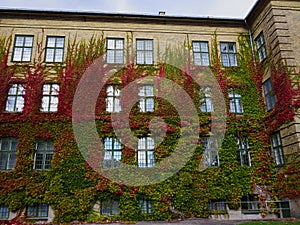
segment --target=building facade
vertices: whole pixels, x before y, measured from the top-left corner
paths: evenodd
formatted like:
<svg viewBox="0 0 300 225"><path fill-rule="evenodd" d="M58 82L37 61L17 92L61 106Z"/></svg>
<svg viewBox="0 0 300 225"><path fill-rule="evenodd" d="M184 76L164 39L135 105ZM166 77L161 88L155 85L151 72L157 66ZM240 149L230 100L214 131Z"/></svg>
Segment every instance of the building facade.
<svg viewBox="0 0 300 225"><path fill-rule="evenodd" d="M163 15L139 15L19 10L1 9L0 22L1 39L0 56L1 60L0 105L0 220L24 219L61 222L82 221L107 221L168 220L180 217L197 217L219 219L249 219L299 217L300 206L299 171L300 127L299 123L300 21L300 2L296 0L259 0L245 19L224 19L196 17L179 17ZM122 167L123 163L142 169L156 175L154 168L175 152L182 138L184 140L181 154L174 164L185 158L188 150L194 146L195 150L184 165L161 182L137 185L111 181L104 175L97 173L97 165L106 170ZM101 145L98 153L88 130L80 130L79 134L90 150L88 157L81 151L74 125L74 115L84 118L89 118L85 106L94 103L93 119ZM191 122L189 102L182 101L181 89L185 92L195 107L198 127ZM128 128L118 118L128 108L129 133L121 137L115 131ZM95 75L82 94L77 90L86 74ZM187 130L196 130L196 134L184 139L181 134ZM126 91L126 87L137 80L135 91ZM116 175L116 180L126 180L123 171ZM225 130L221 141L216 139L218 132ZM126 139L132 135L134 141L127 145ZM175 86L164 83L164 79L172 81ZM86 96L97 96L95 102ZM85 101L76 105L77 98ZM181 115L187 115L183 121Z"/></svg>

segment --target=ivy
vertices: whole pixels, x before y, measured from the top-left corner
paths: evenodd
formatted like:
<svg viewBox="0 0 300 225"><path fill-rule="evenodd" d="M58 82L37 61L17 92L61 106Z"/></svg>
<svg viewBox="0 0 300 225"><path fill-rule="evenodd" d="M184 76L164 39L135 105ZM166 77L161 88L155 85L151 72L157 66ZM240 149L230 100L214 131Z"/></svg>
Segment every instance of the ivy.
<svg viewBox="0 0 300 225"><path fill-rule="evenodd" d="M88 41L69 40L65 66L58 64L54 67L57 78L52 81L60 83L59 105L57 113L39 113L42 86L49 71L38 56L33 66L24 67L6 65L11 45L11 37L0 37L0 107L4 108L9 84L16 81L15 74L20 72L24 75L20 80L27 85L24 109L23 113L0 113L0 137L18 137L18 157L15 169L8 172L0 172L0 204L7 204L11 211L20 212L30 205L43 202L48 203L55 212L55 223L78 221L101 221L118 220L134 222L140 220L170 220L184 214L185 217L208 217L211 213L208 207L209 200L230 201L230 208L235 208L242 197L252 193L256 186L267 187L266 192L280 196L299 194L299 166L289 167L276 177L275 167L270 151L270 134L280 126L292 120L299 100L292 100L298 94L293 87L287 70L273 68L271 72L278 103L274 111L270 113L266 112L262 96L261 83L265 68L257 63L251 51L251 44L248 36L240 35L239 40L240 51L238 55L239 66L235 68L223 68L217 51L216 33L212 41L212 62L211 69L228 104L228 89L233 88L241 94L244 111L243 115L227 113L226 124L227 128L224 140L220 148L220 166L199 170L199 164L203 157L203 150L200 142L193 156L183 168L164 182L142 187L130 187L115 183L96 173L85 161L79 151L73 134L71 117L73 97L80 78L86 69L100 56L105 53L105 41L103 33L100 37L93 37ZM124 86L135 80L149 75L154 77L161 92L165 88L159 81L163 78L170 79L184 89L197 106L200 126L200 136L206 136L210 133L211 114L199 111L199 87L190 75L204 70L204 68L192 66L188 36L182 45L168 47L162 58L170 64L159 63L154 66L141 66L130 64L118 70L108 83ZM140 137L149 133L150 120L159 116L167 125L160 127L166 131L164 139L155 151L155 157L158 162L173 153L180 137L181 125L189 121L181 121L175 107L165 100L156 97L155 112L141 115L136 104L130 112L130 128L136 136ZM35 149L35 141L40 138L51 138L54 142L55 151L52 163L52 169L48 171L33 171L33 157ZM111 115L105 111L105 90L101 90L95 111L96 125L100 138L115 136L113 126L118 126L121 130L124 124L111 122ZM237 144L234 138L248 136L252 166L240 166L236 159ZM94 204L110 198L119 200L120 214L112 218L92 211ZM136 165L135 150L124 146L122 153L122 162ZM152 203L152 214L142 214L138 199L149 199ZM100 68L104 75L115 69L113 65ZM185 72L172 66L179 62ZM263 201L264 196L260 196Z"/></svg>

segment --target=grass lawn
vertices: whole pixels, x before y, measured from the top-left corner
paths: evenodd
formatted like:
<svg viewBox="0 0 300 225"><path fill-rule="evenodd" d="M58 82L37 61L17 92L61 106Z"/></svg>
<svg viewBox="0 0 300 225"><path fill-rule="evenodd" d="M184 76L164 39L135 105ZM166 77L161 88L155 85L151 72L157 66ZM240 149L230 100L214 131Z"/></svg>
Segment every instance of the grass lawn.
<svg viewBox="0 0 300 225"><path fill-rule="evenodd" d="M280 221L273 221L257 222L256 221L254 222L240 223L243 225L300 225L300 222L292 221L278 222Z"/></svg>

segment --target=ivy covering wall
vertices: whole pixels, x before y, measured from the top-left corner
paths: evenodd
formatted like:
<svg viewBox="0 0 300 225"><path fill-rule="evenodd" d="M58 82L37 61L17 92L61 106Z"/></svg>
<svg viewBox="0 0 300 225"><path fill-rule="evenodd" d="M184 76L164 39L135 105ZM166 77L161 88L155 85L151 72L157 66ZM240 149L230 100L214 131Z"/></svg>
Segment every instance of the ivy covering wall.
<svg viewBox="0 0 300 225"><path fill-rule="evenodd" d="M8 66L9 51L12 49L11 42L12 37L2 37L0 41L0 107L4 110L9 83L20 82L26 83L25 107L22 113L0 113L0 137L13 137L18 139L18 150L16 167L12 171L0 171L0 204L8 205L11 211L20 212L28 206L38 203L48 203L55 212L54 222L123 220L127 221L150 220L168 220L180 216L170 210L170 206L184 214L185 217L208 217L211 213L207 205L211 200L231 202L230 207L235 208L242 197L252 194L257 185L265 188L265 193L271 194L272 198L283 197L287 193L291 196L300 194L300 179L284 177L284 172L300 172L297 163L277 176L270 149L270 134L283 124L292 121L295 113L293 97L296 95L292 88L288 70L277 68L271 61L267 66L273 68L271 72L278 103L274 111L267 114L262 94L262 81L266 68L262 65L258 64L252 54L250 42L248 36L240 35L239 40L238 67L223 68L218 54L216 36L212 41L211 70L217 79L228 105L228 89L233 88L241 95L244 111L242 115L227 113L225 138L219 150L220 166L199 170L199 163L203 156L203 150L200 141L193 156L184 168L164 182L150 186L130 187L112 182L93 171L80 154L73 134L71 117L72 101L78 83L86 68L96 59L105 53L105 37L94 37L87 41L69 40L65 66L57 64L53 69L59 77L55 80L60 86L58 113L41 113L39 109L41 105L42 84L47 81L50 68L43 63L40 56L35 60L33 65L17 65ZM180 136L180 119L174 107L164 99L155 98L155 113L140 113L137 106L133 107L130 116L130 127L138 138L149 133L148 121L158 116L167 123L166 134L163 141L155 151L155 157L157 162L170 155L175 147ZM199 106L199 87L188 74L163 63L158 63L154 66L139 66L130 64L118 71L108 83L120 85L124 87L132 81L147 75L165 77L179 84ZM43 171L33 170L35 141L44 138L53 140L55 150L51 170ZM99 99L96 109L96 121L99 138L114 137L110 113L105 111L105 89L99 93ZM112 218L93 212L92 208L96 203L108 199L119 200L120 213ZM235 137L248 137L252 166L241 166L237 160L237 145ZM211 114L198 111L200 126L199 136L209 136ZM135 150L122 146L122 162L136 165ZM176 52L190 50L190 43L188 39L180 46L171 46L163 57L176 57ZM138 202L140 198L152 200L152 214L143 214ZM191 73L202 70L202 68L193 66L189 56L182 61ZM105 73L113 68L108 66L102 68ZM260 199L264 201L265 195L261 195Z"/></svg>

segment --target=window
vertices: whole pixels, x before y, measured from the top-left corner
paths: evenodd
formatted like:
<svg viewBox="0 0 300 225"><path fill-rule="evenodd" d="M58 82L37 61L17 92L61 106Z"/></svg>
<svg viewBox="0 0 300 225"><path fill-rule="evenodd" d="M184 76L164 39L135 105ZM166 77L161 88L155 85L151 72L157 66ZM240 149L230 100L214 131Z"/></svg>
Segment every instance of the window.
<svg viewBox="0 0 300 225"><path fill-rule="evenodd" d="M139 39L137 39L136 42L136 63L139 64L144 64L148 65L153 64L153 40Z"/></svg>
<svg viewBox="0 0 300 225"><path fill-rule="evenodd" d="M124 39L119 39L107 38L106 41L107 50L106 51L106 62L110 64L123 64L124 60Z"/></svg>
<svg viewBox="0 0 300 225"><path fill-rule="evenodd" d="M26 211L26 215L29 217L33 218L38 217L48 217L48 208L49 208L48 204L42 203L41 204L37 204L32 206L28 206Z"/></svg>
<svg viewBox="0 0 300 225"><path fill-rule="evenodd" d="M50 140L41 140L36 142L36 151L34 157L34 169L36 170L40 170L51 169L51 163L53 155L54 149L53 142Z"/></svg>
<svg viewBox="0 0 300 225"><path fill-rule="evenodd" d="M13 52L12 61L17 62L30 62L31 60L32 51L33 43L33 36L29 36L17 35L15 37L14 47Z"/></svg>
<svg viewBox="0 0 300 225"><path fill-rule="evenodd" d="M193 53L194 63L196 65L204 66L208 66L210 65L209 54L208 42L203 42L193 41L192 44Z"/></svg>
<svg viewBox="0 0 300 225"><path fill-rule="evenodd" d="M281 141L280 132L275 132L277 133L273 134L271 138L272 142L272 148L274 156L275 162L277 166L284 165L284 154Z"/></svg>
<svg viewBox="0 0 300 225"><path fill-rule="evenodd" d="M241 101L241 95L236 93L232 90L230 90L229 93L229 107L230 105L229 111L232 113L241 114L243 113L243 109Z"/></svg>
<svg viewBox="0 0 300 225"><path fill-rule="evenodd" d="M273 87L271 77L264 82L263 87L264 94L266 105L267 111L269 111L273 109L275 107L276 101L275 93Z"/></svg>
<svg viewBox="0 0 300 225"><path fill-rule="evenodd" d="M155 163L154 156L154 141L152 138L148 137L143 137L145 138L141 138L138 140L137 159L138 163L138 167L153 167Z"/></svg>
<svg viewBox="0 0 300 225"><path fill-rule="evenodd" d="M251 160L249 151L249 147L247 138L243 137L244 138L236 138L237 143L238 147L237 154L237 159L241 166L251 166Z"/></svg>
<svg viewBox="0 0 300 225"><path fill-rule="evenodd" d="M16 163L17 149L18 140L14 138L0 138L0 170L11 170L15 167Z"/></svg>
<svg viewBox="0 0 300 225"><path fill-rule="evenodd" d="M46 112L56 112L58 108L58 101L59 89L59 85L57 84L44 84L43 87L42 106L41 111Z"/></svg>
<svg viewBox="0 0 300 225"><path fill-rule="evenodd" d="M9 210L7 205L0 205L0 219L8 219L9 217Z"/></svg>
<svg viewBox="0 0 300 225"><path fill-rule="evenodd" d="M154 90L153 85L143 85L142 87L141 85L139 92L139 96L141 97L139 101L139 107L141 112L153 112L154 110Z"/></svg>
<svg viewBox="0 0 300 225"><path fill-rule="evenodd" d="M103 168L119 167L122 153L122 148L120 142L115 138L105 138L104 141L104 147L105 151L104 158Z"/></svg>
<svg viewBox="0 0 300 225"><path fill-rule="evenodd" d="M222 201L215 201L213 200L209 202L209 210L212 211L224 211L228 210L226 208L226 203Z"/></svg>
<svg viewBox="0 0 300 225"><path fill-rule="evenodd" d="M257 195L252 195L254 194L243 197L242 196L241 203L241 208L243 213L258 213L260 212L259 205L259 200Z"/></svg>
<svg viewBox="0 0 300 225"><path fill-rule="evenodd" d="M206 88L201 88L201 92L202 96L200 100L200 110L203 112L211 112L213 111L213 107L211 93L211 88L209 87L204 87Z"/></svg>
<svg viewBox="0 0 300 225"><path fill-rule="evenodd" d="M105 200L101 202L101 214L104 215L108 215L119 214L120 212L118 201L114 200L107 199L109 200Z"/></svg>
<svg viewBox="0 0 300 225"><path fill-rule="evenodd" d="M216 141L211 137L207 136L203 136L205 137L201 137L201 140L202 148L204 152L204 163L205 167L214 167L219 166L219 160L218 149Z"/></svg>
<svg viewBox="0 0 300 225"><path fill-rule="evenodd" d="M106 105L106 111L109 112L120 112L121 110L120 99L120 90L118 86L114 85L108 85L107 87L106 94L107 92Z"/></svg>
<svg viewBox="0 0 300 225"><path fill-rule="evenodd" d="M147 214L151 214L152 210L152 202L148 200L143 199L139 199L139 205L142 211L142 213Z"/></svg>
<svg viewBox="0 0 300 225"><path fill-rule="evenodd" d="M266 48L265 43L263 32L261 32L257 37L255 40L257 50L258 54L259 62L263 61L267 56Z"/></svg>
<svg viewBox="0 0 300 225"><path fill-rule="evenodd" d="M237 66L236 48L236 43L232 42L221 42L220 45L221 49L221 53L222 63L224 67Z"/></svg>
<svg viewBox="0 0 300 225"><path fill-rule="evenodd" d="M23 85L21 84L12 84L10 88L9 88L7 100L6 104L6 108L5 110L9 112L22 112L24 105L24 100L25 90Z"/></svg>
<svg viewBox="0 0 300 225"><path fill-rule="evenodd" d="M64 37L48 36L47 39L46 49L45 62L63 62L64 52L64 43L65 39Z"/></svg>

